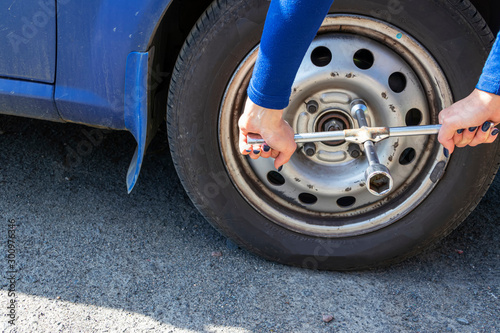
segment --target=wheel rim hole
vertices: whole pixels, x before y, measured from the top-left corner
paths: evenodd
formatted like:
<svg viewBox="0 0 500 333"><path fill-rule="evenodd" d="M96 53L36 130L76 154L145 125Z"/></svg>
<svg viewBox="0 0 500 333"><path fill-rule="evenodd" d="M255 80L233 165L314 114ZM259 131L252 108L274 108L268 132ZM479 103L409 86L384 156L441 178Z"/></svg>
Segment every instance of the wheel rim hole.
<svg viewBox="0 0 500 333"><path fill-rule="evenodd" d="M406 148L402 153L399 159L399 163L402 165L407 165L411 163L415 158L416 157L416 153L414 149L412 148Z"/></svg>
<svg viewBox="0 0 500 333"><path fill-rule="evenodd" d="M273 185L278 186L285 184L285 180L283 176L279 173L275 171L271 171L267 174L267 178L269 182Z"/></svg>
<svg viewBox="0 0 500 333"><path fill-rule="evenodd" d="M301 193L298 197L301 202L305 204L314 204L316 203L318 199L315 195L308 193Z"/></svg>
<svg viewBox="0 0 500 333"><path fill-rule="evenodd" d="M355 65L359 68L363 70L366 70L372 67L374 63L374 57L372 52L366 49L362 49L355 52L353 60Z"/></svg>
<svg viewBox="0 0 500 333"><path fill-rule="evenodd" d="M422 112L419 110L415 108L413 108L407 112L405 121L407 126L416 126L420 124L422 120Z"/></svg>
<svg viewBox="0 0 500 333"><path fill-rule="evenodd" d="M337 204L339 207L346 208L354 205L357 199L351 196L346 196L341 198L340 197L337 201Z"/></svg>
<svg viewBox="0 0 500 333"><path fill-rule="evenodd" d="M314 65L318 67L322 67L326 66L330 63L332 59L332 55L331 51L327 48L323 46L321 46L314 49L311 54L311 60Z"/></svg>
<svg viewBox="0 0 500 333"><path fill-rule="evenodd" d="M388 83L392 91L396 93L400 93L405 90L407 83L407 81L405 75L399 72L396 72L390 75Z"/></svg>

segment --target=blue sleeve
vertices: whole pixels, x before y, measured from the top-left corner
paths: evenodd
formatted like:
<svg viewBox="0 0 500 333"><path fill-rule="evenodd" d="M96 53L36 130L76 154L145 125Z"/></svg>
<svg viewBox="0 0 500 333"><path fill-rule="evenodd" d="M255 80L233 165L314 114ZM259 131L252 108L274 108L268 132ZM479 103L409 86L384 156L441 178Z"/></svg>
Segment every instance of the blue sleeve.
<svg viewBox="0 0 500 333"><path fill-rule="evenodd" d="M493 94L500 95L500 38L497 37L484 68L481 76L476 88Z"/></svg>
<svg viewBox="0 0 500 333"><path fill-rule="evenodd" d="M250 99L257 105L271 109L283 109L288 105L293 82L304 55L322 23L331 5L334 0L272 0L267 16L262 37L258 56L251 81L247 92Z"/></svg>

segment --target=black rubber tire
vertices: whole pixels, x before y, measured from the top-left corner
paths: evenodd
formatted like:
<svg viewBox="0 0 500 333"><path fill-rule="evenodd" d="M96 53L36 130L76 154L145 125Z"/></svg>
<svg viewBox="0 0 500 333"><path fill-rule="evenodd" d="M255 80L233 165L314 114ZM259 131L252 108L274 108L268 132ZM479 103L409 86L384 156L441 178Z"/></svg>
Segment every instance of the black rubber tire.
<svg viewBox="0 0 500 333"><path fill-rule="evenodd" d="M327 239L298 234L269 221L250 206L233 185L226 172L219 149L218 138L218 112L228 82L241 61L259 42L269 2L268 0L216 0L201 17L185 42L174 69L168 99L168 132L171 151L178 174L189 196L206 219L218 230L241 246L268 259L282 263L316 269L339 270L362 269L394 263L416 254L447 235L462 222L475 207L488 188L498 168L500 153L499 144L484 145L474 148L458 149L453 155L445 174L433 191L414 211L398 221L382 229L359 236ZM336 0L330 12L362 14L379 18L406 31L426 47L439 63L449 81L455 100L463 98L474 88L494 38L484 21L467 0L411 0L399 2L402 8L391 8L388 0Z"/></svg>

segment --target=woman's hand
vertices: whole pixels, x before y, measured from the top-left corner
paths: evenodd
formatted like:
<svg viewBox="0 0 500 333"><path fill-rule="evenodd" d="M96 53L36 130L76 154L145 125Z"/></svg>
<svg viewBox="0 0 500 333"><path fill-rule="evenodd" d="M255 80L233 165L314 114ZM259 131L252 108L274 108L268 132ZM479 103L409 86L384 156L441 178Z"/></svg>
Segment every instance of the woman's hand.
<svg viewBox="0 0 500 333"><path fill-rule="evenodd" d="M243 114L240 118L238 124L240 129L239 144L240 152L244 155L248 155L253 159L257 159L260 157L267 158L271 157L275 159L274 165L277 170L283 165L289 161L296 149L296 144L294 141L294 134L293 130L286 121L282 119L283 110L266 109L257 105L247 98ZM259 145L251 145L247 143L247 137L256 138L262 137L265 140L265 144Z"/></svg>
<svg viewBox="0 0 500 333"><path fill-rule="evenodd" d="M475 89L469 96L462 100L441 111L439 115L439 121L442 126L438 138L439 142L445 147L445 154L452 153L455 147L476 146L482 143L492 143L498 137L499 130L493 127L500 122L500 96L479 90Z"/></svg>

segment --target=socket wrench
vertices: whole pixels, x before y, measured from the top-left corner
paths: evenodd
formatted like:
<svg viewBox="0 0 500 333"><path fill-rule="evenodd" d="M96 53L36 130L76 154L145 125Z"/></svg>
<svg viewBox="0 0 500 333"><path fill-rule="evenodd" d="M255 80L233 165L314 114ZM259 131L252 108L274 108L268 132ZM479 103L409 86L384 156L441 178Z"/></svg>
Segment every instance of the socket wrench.
<svg viewBox="0 0 500 333"><path fill-rule="evenodd" d="M431 135L438 134L442 125L409 126L403 127L368 127L365 114L367 107L366 103L362 99L358 99L351 102L351 114L358 123L359 128L336 131L305 133L299 133L294 136L295 143L302 143L345 140L345 141L359 144L363 144L369 165L365 172L365 178L368 191L374 195L378 196L382 196L390 192L393 186L393 180L387 167L380 163L375 148L374 143L381 141L390 137L396 137L426 135ZM254 145L266 143L263 139L256 139L248 138L246 143Z"/></svg>

